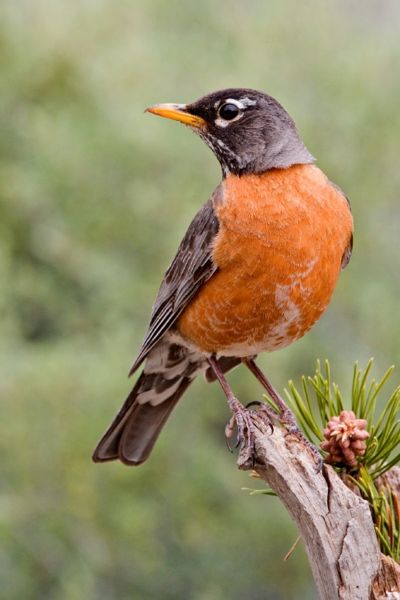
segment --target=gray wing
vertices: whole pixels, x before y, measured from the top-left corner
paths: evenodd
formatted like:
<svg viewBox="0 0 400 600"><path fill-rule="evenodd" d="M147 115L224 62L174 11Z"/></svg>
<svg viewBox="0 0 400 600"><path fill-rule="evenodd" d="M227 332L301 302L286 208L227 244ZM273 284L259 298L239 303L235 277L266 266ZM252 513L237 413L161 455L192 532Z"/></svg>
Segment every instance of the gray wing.
<svg viewBox="0 0 400 600"><path fill-rule="evenodd" d="M350 261L352 255L353 245L353 235L352 233L347 247L343 255L341 265L341 266L342 271L347 266Z"/></svg>
<svg viewBox="0 0 400 600"><path fill-rule="evenodd" d="M172 263L166 272L153 307L148 330L138 356L133 364L129 374L131 375L140 365L151 350L164 334L176 321L190 301L205 282L216 272L217 268L212 259L212 244L219 228L219 223L213 207L223 192L220 185L208 201L197 214L191 223L180 245L177 253Z"/></svg>
<svg viewBox="0 0 400 600"><path fill-rule="evenodd" d="M350 237L349 241L342 258L341 265L341 269L344 270L350 261L352 255L353 247L353 232ZM349 198L337 184L329 180L330 185L338 191L344 197L347 202L349 209L351 213L351 204Z"/></svg>

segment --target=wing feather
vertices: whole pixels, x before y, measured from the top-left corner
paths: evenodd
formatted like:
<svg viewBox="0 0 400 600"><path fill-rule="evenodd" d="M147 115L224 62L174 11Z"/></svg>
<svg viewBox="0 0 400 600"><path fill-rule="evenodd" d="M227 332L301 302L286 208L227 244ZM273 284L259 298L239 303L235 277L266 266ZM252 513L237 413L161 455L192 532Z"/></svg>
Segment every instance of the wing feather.
<svg viewBox="0 0 400 600"><path fill-rule="evenodd" d="M140 351L130 370L130 375L136 370L167 330L171 328L190 301L205 282L216 272L217 268L212 259L212 245L219 228L218 220L214 210L215 203L220 199L222 192L221 186L218 186L213 195L195 216L186 233L179 247L175 258L166 272L153 307L148 329Z"/></svg>

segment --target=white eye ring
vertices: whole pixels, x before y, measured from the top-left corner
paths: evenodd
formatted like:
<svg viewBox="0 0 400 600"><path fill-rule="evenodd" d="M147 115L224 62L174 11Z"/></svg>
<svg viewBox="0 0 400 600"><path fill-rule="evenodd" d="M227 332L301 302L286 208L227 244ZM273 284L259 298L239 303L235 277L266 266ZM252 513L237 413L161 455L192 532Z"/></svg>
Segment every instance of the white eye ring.
<svg viewBox="0 0 400 600"><path fill-rule="evenodd" d="M231 123L240 119L243 115L243 111L248 107L254 106L258 103L246 96L238 100L230 98L226 99L221 102L218 102L214 105L216 109L220 108L226 104L232 104L238 107L239 111L237 116L234 118L229 120L223 119L220 115L215 120L215 124L219 127L227 127Z"/></svg>
<svg viewBox="0 0 400 600"><path fill-rule="evenodd" d="M226 128L229 124L238 120L243 116L243 110L246 106L239 100L229 98L219 103L218 115L218 116L215 120L215 124L219 127ZM238 108L238 114L234 118L230 119L225 119L219 115L219 110L223 107L228 104L232 104ZM218 107L217 104L216 108Z"/></svg>
<svg viewBox="0 0 400 600"><path fill-rule="evenodd" d="M234 120L238 116L240 112L240 108L235 104L227 102L223 102L225 103L222 103L218 110L218 116L224 120L229 121Z"/></svg>

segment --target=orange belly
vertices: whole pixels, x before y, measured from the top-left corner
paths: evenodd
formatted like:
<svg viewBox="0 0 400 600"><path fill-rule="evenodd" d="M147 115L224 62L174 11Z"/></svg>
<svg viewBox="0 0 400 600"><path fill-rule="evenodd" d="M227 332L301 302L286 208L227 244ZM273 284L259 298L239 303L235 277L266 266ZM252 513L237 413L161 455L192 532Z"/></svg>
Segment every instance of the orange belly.
<svg viewBox="0 0 400 600"><path fill-rule="evenodd" d="M179 319L177 325L179 332L203 351L229 355L244 356L284 347L305 334L319 318L329 303L341 268L342 258L349 244L352 230L352 218L345 196L332 185L318 168L312 165L299 165L286 169L270 171L260 176L252 175L242 177L230 176L224 181L223 200L215 207L220 223L220 229L214 244L213 259L220 269L201 289Z"/></svg>

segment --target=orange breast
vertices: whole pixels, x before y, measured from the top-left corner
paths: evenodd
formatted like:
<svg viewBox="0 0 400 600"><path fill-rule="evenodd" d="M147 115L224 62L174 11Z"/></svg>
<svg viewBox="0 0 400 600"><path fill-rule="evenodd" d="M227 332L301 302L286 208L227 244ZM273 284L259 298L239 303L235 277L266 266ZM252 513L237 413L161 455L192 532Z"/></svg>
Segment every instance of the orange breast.
<svg viewBox="0 0 400 600"><path fill-rule="evenodd" d="M352 217L345 197L332 185L318 168L312 165L297 165L288 169L270 171L260 176L252 175L242 177L230 176L225 180L223 199L215 208L220 222L220 229L214 244L213 259L220 269L202 288L181 316L177 324L179 332L204 351L231 355L246 356L265 350L273 350L286 346L306 333L326 308L333 292L341 267L342 257L349 244L352 230Z"/></svg>

